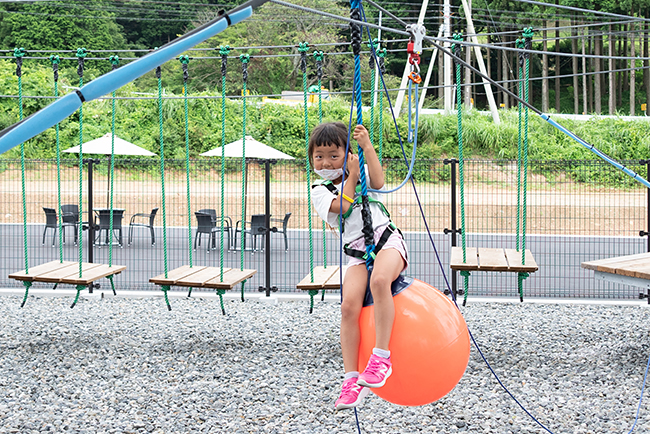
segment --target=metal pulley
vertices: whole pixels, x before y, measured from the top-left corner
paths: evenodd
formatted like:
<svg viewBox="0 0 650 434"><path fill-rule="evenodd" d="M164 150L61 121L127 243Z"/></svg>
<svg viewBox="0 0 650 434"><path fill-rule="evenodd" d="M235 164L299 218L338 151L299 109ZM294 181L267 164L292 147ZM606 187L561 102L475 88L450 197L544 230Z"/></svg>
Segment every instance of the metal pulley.
<svg viewBox="0 0 650 434"><path fill-rule="evenodd" d="M422 44L424 36L426 35L426 28L420 24L409 24L406 29L410 36L407 46L407 51L409 58L408 60L411 65L412 72L409 76L410 79L417 83L422 82L419 73L420 55L422 54L423 48Z"/></svg>
<svg viewBox="0 0 650 434"><path fill-rule="evenodd" d="M407 51L409 55L409 63L415 67L419 70L420 56L422 53L423 47L422 45L423 39L426 34L426 29L423 25L419 24L410 24L406 27L406 31L409 33L410 37L409 41L407 45Z"/></svg>

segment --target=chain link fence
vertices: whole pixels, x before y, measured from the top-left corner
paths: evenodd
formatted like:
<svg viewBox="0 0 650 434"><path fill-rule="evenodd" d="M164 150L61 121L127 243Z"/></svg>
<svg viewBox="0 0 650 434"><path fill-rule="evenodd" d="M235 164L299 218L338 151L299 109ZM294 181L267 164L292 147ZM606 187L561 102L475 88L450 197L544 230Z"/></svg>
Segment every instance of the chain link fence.
<svg viewBox="0 0 650 434"><path fill-rule="evenodd" d="M115 278L117 290L159 290L147 280L164 272L165 248L169 270L190 263L200 265L254 268L259 272L244 285L247 292L265 289L267 272L272 286L283 292L297 291L295 285L308 274L311 266L339 264L341 258L338 234L330 228L326 229L307 201L308 186L304 163L296 160L277 161L271 164L269 206L275 226L282 230L281 220L290 212L286 234L272 233L270 250L259 236L254 240L245 233L246 247L241 251L241 219L250 223L252 216L266 213L264 160L249 160L244 171L240 159L227 160L225 178L221 177L221 160L206 158L191 161L189 208L184 160L167 160L165 178L165 211L163 217L159 163L155 159L115 159L113 206L125 213L112 238L113 264L126 265L128 270ZM648 238L638 234L648 231L648 190L630 180L602 161L531 161L529 167L526 216L527 248L531 250L540 269L524 282L524 297L602 298L623 299L638 298L639 288L596 281L591 272L580 268L580 262L648 251ZM55 160L30 160L26 161L25 192L27 231L23 233L23 217L20 161L0 158L0 239L2 243L0 267L0 287L21 287L21 283L6 278L9 273L24 269L24 243L26 239L30 267L60 258L77 262L79 249L74 244L73 227L65 227L65 243L59 248L58 228L47 228L44 208L58 209L59 184L62 204L79 204L79 171L77 160L62 160L58 183ZM459 185L452 183L453 160L418 160L414 167L415 189L410 182L397 192L387 195L384 201L393 221L405 233L411 264L406 273L442 289L447 287L452 226L461 227L460 208L452 214L452 195L460 195ZM465 221L468 246L514 248L518 209L516 162L507 160L470 160L465 162ZM94 221L98 211L109 206L108 158L94 161L91 186L87 164L83 171L82 190L83 222ZM517 274L472 272L469 296L517 296ZM197 236L196 211L207 209L230 218L233 228ZM81 231L84 261L88 260L91 249L94 262L108 263L109 246L104 238L89 240L88 231ZM388 188L400 183L408 171L403 161L386 160L384 164ZM133 214L151 212L156 206L159 210L154 222L155 246L147 228L129 226ZM628 161L624 164L645 176L648 167L645 162ZM92 191L93 213L88 216L88 192ZM270 255L270 270L266 266L265 255ZM128 243L130 229L133 233L133 243Z"/></svg>

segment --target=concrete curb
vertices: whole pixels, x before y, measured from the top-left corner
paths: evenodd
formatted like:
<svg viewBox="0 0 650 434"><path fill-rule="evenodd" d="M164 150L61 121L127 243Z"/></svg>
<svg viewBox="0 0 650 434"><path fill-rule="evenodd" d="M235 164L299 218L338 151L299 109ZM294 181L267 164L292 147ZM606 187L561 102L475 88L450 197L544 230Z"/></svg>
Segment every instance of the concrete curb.
<svg viewBox="0 0 650 434"><path fill-rule="evenodd" d="M646 300L589 299L561 298L525 298L523 303L517 297L468 297L468 304L483 303L528 304L588 305L617 306L629 306L650 307ZM139 291L119 290L115 296L111 290L96 290L91 294L84 290L79 297L88 300L100 300L106 298L130 298L134 299L151 298L163 298L163 291ZM288 301L300 301L309 302L310 296L306 293L274 293L268 298L263 294L255 292L245 292L244 296L246 300L275 304ZM76 296L76 290L68 289L30 289L29 293L30 297L72 297ZM191 298L200 299L218 299L218 295L214 292L193 290ZM0 296L24 296L24 290L20 288L0 288ZM340 303L340 296L338 292L330 292L325 295L325 302ZM171 299L180 299L187 298L187 291L170 291L167 296ZM237 291L224 293L224 300L240 300L241 293ZM321 298L320 292L313 300L320 302ZM462 297L457 297L459 306L462 301Z"/></svg>

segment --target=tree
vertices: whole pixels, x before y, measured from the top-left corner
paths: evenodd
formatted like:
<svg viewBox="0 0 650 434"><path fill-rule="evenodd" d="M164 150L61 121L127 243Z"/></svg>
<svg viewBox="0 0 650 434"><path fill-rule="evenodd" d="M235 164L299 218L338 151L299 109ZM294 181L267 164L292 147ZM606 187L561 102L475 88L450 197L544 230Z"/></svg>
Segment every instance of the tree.
<svg viewBox="0 0 650 434"><path fill-rule="evenodd" d="M255 92L263 94L275 94L288 89L302 89L301 72L299 68L299 57L277 56L297 53L297 44L304 41L313 44L333 44L329 46L312 47L309 52L309 63L310 85L314 81L312 52L316 49L330 53L338 51L351 51L348 45L337 45L348 40L349 31L347 24L318 16L290 9L274 4L268 3L256 10L253 16L237 26L233 26L202 44L200 48L212 48L216 50L212 52L201 52L196 56L218 57L218 47L228 45L232 47L262 47L231 52L231 56L237 56L243 52L251 55L248 88ZM325 56L323 68L324 79L333 81L336 86L344 84L352 78L351 69L351 56L347 55L333 56ZM195 70L196 82L200 83L200 88L213 88L221 83L220 58L198 61ZM301 0L294 3L344 16L349 15L345 9L327 0ZM229 70L228 79L229 88L241 87L241 68L238 61L230 59L228 65ZM288 46L281 51L265 47L271 46ZM216 10L213 16L205 16L205 21L216 17ZM193 22L194 26L199 26L205 22Z"/></svg>
<svg viewBox="0 0 650 434"><path fill-rule="evenodd" d="M95 50L110 49L121 49L126 48L121 26L116 23L114 14L106 7L111 3L101 0L93 3L93 9L81 5L77 6L62 2L41 2L30 4L11 5L2 7L2 19L0 23L0 40L3 47L23 47L28 50L44 49L49 50L75 49L79 47L87 47Z"/></svg>
<svg viewBox="0 0 650 434"><path fill-rule="evenodd" d="M161 46L169 42L185 32L192 27L192 22L204 20L206 16L210 16L221 7L230 8L221 1L217 7L217 0L203 0L197 4L196 0L177 0L173 2L158 2L153 4L150 2L130 1L123 7L124 11L118 13L117 23L123 27L126 39L130 47L136 49L149 49ZM227 3L238 4L239 2L226 2Z"/></svg>

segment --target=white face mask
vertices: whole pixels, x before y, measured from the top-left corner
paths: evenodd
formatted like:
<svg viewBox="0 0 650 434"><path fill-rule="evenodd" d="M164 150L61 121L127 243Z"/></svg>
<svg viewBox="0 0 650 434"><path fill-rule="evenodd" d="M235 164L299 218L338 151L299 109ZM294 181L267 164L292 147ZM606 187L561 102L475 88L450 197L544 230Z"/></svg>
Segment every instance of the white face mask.
<svg viewBox="0 0 650 434"><path fill-rule="evenodd" d="M344 169L341 168L337 169L327 169L315 170L315 173L321 177L322 178L328 180L333 181L339 178L343 175L343 170Z"/></svg>

